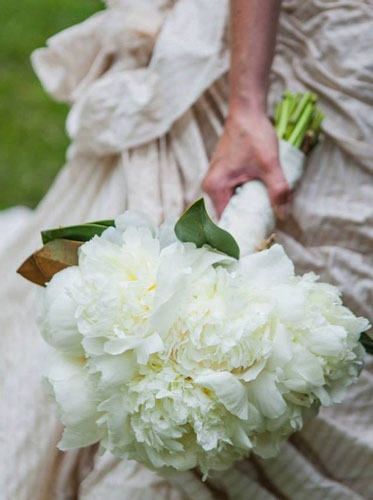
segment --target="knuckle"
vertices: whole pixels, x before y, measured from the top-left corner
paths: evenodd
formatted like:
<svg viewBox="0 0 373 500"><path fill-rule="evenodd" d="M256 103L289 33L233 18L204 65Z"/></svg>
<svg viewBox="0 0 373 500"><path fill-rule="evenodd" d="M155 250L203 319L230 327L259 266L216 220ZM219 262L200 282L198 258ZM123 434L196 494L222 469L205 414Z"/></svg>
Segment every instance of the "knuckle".
<svg viewBox="0 0 373 500"><path fill-rule="evenodd" d="M275 185L272 190L271 197L274 201L275 202L279 204L287 203L289 201L291 192L288 186L286 185Z"/></svg>
<svg viewBox="0 0 373 500"><path fill-rule="evenodd" d="M212 170L206 175L202 183L202 188L205 192L210 193L217 192L220 188L221 182L220 175Z"/></svg>
<svg viewBox="0 0 373 500"><path fill-rule="evenodd" d="M286 195L290 193L290 189L288 185L284 180L283 182L276 183L274 187L274 191L279 195Z"/></svg>
<svg viewBox="0 0 373 500"><path fill-rule="evenodd" d="M282 176L282 169L277 158L271 158L267 163L267 169L272 173L279 174L279 172Z"/></svg>
<svg viewBox="0 0 373 500"><path fill-rule="evenodd" d="M204 179L202 184L202 188L205 192L210 193L216 191L216 183L214 179L209 176Z"/></svg>
<svg viewBox="0 0 373 500"><path fill-rule="evenodd" d="M266 171L271 172L275 171L281 168L279 164L278 158L277 155L269 154L264 154L261 159L261 163L263 167Z"/></svg>

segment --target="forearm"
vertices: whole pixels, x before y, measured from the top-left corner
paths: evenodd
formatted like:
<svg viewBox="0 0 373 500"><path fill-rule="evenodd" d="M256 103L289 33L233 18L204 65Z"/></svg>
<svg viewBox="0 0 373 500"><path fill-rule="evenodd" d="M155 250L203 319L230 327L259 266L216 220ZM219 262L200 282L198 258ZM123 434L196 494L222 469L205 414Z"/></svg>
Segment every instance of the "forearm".
<svg viewBox="0 0 373 500"><path fill-rule="evenodd" d="M279 163L278 152L278 139L273 126L267 116L266 109L270 69L273 57L281 0L231 0L231 58L229 110L223 133L219 140L207 174L203 183L203 187L213 201L218 215L220 215L238 186L259 178L268 190L271 202L278 212L284 214L291 192Z"/></svg>
<svg viewBox="0 0 373 500"><path fill-rule="evenodd" d="M266 111L266 106L270 68L273 57L281 0L231 0L231 58L229 115L252 111Z"/></svg>

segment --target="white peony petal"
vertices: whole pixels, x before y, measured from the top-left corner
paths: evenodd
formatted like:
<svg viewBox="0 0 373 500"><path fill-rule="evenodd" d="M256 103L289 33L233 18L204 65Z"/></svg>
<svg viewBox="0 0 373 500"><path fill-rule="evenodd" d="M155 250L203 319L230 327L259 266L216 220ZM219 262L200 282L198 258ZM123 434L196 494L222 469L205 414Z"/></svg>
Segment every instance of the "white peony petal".
<svg viewBox="0 0 373 500"><path fill-rule="evenodd" d="M75 315L77 306L71 297L69 291L80 282L81 276L78 266L72 266L61 271L55 275L42 292L42 309L38 315L37 322L44 338L47 342L58 350L72 356L81 356L84 352L81 344L82 338L78 330Z"/></svg>
<svg viewBox="0 0 373 500"><path fill-rule="evenodd" d="M114 356L101 356L91 359L90 366L93 372L101 372L101 381L107 385L114 385L126 383L133 378L138 371L138 367L135 358L134 353L130 351L125 352L125 353Z"/></svg>
<svg viewBox="0 0 373 500"><path fill-rule="evenodd" d="M242 419L247 419L249 414L248 401L248 396L246 388L229 372L214 372L210 372L196 377L195 382L198 384L214 391L219 401L230 411L235 415Z"/></svg>
<svg viewBox="0 0 373 500"><path fill-rule="evenodd" d="M136 349L136 355L138 364L146 365L148 361L149 356L154 353L158 352L164 349L164 344L162 340L159 335L156 333L151 336L144 339L142 341Z"/></svg>
<svg viewBox="0 0 373 500"><path fill-rule="evenodd" d="M101 403L98 408L102 416L100 418L99 422L106 425L108 432L106 444L109 449L119 449L127 446L133 442L135 438L132 434L129 419L129 412L125 394L120 391L116 391L112 396Z"/></svg>
<svg viewBox="0 0 373 500"><path fill-rule="evenodd" d="M144 228L149 229L152 235L155 236L158 234L158 229L151 217L144 213L140 211L134 210L128 210L121 215L115 218L115 224L116 228L123 232L127 230L130 227Z"/></svg>
<svg viewBox="0 0 373 500"><path fill-rule="evenodd" d="M346 331L342 326L328 325L326 326L312 329L309 333L308 340L309 338L309 348L314 354L325 356L339 356L343 351L345 347L345 342L347 335Z"/></svg>
<svg viewBox="0 0 373 500"><path fill-rule="evenodd" d="M129 350L135 349L137 347L142 343L142 339L138 337L127 337L123 338L110 339L106 342L104 347L104 351L109 354L114 355L121 354Z"/></svg>
<svg viewBox="0 0 373 500"><path fill-rule="evenodd" d="M238 268L240 273L247 278L249 285L261 288L272 287L281 284L288 283L294 276L294 265L285 253L283 248L280 244L275 244L269 249L245 256L239 261Z"/></svg>
<svg viewBox="0 0 373 500"><path fill-rule="evenodd" d="M255 453L264 459L267 459L275 457L280 453L280 447L281 437L275 433L268 432L257 435L255 441Z"/></svg>
<svg viewBox="0 0 373 500"><path fill-rule="evenodd" d="M243 428L240 422L238 422L234 425L234 429L232 437L232 441L234 445L239 447L245 450L249 450L253 448L253 444L252 442Z"/></svg>
<svg viewBox="0 0 373 500"><path fill-rule="evenodd" d="M90 445L96 443L100 440L102 436L98 429L96 422L92 421L87 422L85 421L80 424L77 424L73 426L65 426L63 433L62 438L56 446L62 451L66 451L89 446Z"/></svg>
<svg viewBox="0 0 373 500"><path fill-rule="evenodd" d="M281 284L265 292L265 296L272 301L274 306L273 313L280 321L291 322L301 321L305 317L306 297L302 289L299 289L299 287Z"/></svg>
<svg viewBox="0 0 373 500"><path fill-rule="evenodd" d="M324 387L315 387L313 391L315 395L319 398L321 405L327 407L332 403L332 400L330 396Z"/></svg>
<svg viewBox="0 0 373 500"><path fill-rule="evenodd" d="M53 390L57 404L61 414L61 419L66 428L62 439L58 445L61 450L73 449L89 445L99 441L101 437L101 433L97 426L96 421L98 417L98 413L96 409L97 402L93 396L94 392L90 389L84 360L62 356L56 356L48 373L47 378Z"/></svg>
<svg viewBox="0 0 373 500"><path fill-rule="evenodd" d="M289 331L282 323L277 324L275 332L273 336L273 340L270 358L269 359L269 367L274 370L278 367L283 367L292 357L293 348L292 343L292 337Z"/></svg>
<svg viewBox="0 0 373 500"><path fill-rule="evenodd" d="M157 288L155 293L153 310L150 319L151 326L160 332L167 331L175 320L177 316L180 304L186 293L188 282L188 277L192 271L190 264L184 256L184 247L177 243L163 249L161 252L161 259L156 280L157 284Z"/></svg>
<svg viewBox="0 0 373 500"><path fill-rule="evenodd" d="M192 265L193 273L193 278L197 279L209 268L215 264L223 264L227 265L231 264L236 263L235 259L225 254L220 253L212 250L208 247L198 248L200 249L194 249L194 245L192 246L188 245L187 250L190 253L195 255Z"/></svg>
<svg viewBox="0 0 373 500"><path fill-rule="evenodd" d="M177 237L174 230L175 225L177 221L176 217L171 216L166 218L162 225L160 226L159 233L159 239L161 248L168 246L178 241Z"/></svg>
<svg viewBox="0 0 373 500"><path fill-rule="evenodd" d="M344 327L349 333L356 336L356 338L359 338L362 332L368 331L371 327L369 322L366 318L362 317L356 317L348 308L341 306L334 311L328 311L328 316L331 323L339 325Z"/></svg>
<svg viewBox="0 0 373 500"><path fill-rule="evenodd" d="M265 359L263 360L255 363L247 370L242 374L237 377L247 382L248 382L257 378L257 377L264 368L266 364L267 360Z"/></svg>
<svg viewBox="0 0 373 500"><path fill-rule="evenodd" d="M286 411L287 405L276 385L276 377L273 373L263 372L254 381L250 382L248 386L251 397L250 399L264 416L270 418L275 418L280 416Z"/></svg>
<svg viewBox="0 0 373 500"><path fill-rule="evenodd" d="M338 381L337 383L333 384L331 388L329 390L329 394L333 403L341 403L344 399L345 398L347 389L347 385L345 381Z"/></svg>
<svg viewBox="0 0 373 500"><path fill-rule="evenodd" d="M301 392L311 391L315 387L324 385L325 381L323 371L317 358L305 349L299 346L295 346L294 351L294 355L290 362L284 367L285 384L289 389Z"/></svg>
<svg viewBox="0 0 373 500"><path fill-rule="evenodd" d="M190 451L189 452L185 451L181 453L171 455L168 451L162 454L156 452L152 447L148 446L144 446L146 452L151 466L157 469L170 466L179 471L183 471L188 470L194 468L197 464L197 458L196 454Z"/></svg>
<svg viewBox="0 0 373 500"><path fill-rule="evenodd" d="M84 338L83 339L82 344L86 353L87 354L91 356L101 355L105 353L105 350L106 338L102 337L86 337Z"/></svg>
<svg viewBox="0 0 373 500"><path fill-rule="evenodd" d="M74 359L70 357L63 355L57 352L49 362L46 368L46 373L45 375L49 381L61 381L77 376L82 375L82 371L85 362L83 358L78 358Z"/></svg>
<svg viewBox="0 0 373 500"><path fill-rule="evenodd" d="M122 246L123 242L123 231L120 230L114 227L109 227L101 234L101 238L105 240L115 244L119 246Z"/></svg>

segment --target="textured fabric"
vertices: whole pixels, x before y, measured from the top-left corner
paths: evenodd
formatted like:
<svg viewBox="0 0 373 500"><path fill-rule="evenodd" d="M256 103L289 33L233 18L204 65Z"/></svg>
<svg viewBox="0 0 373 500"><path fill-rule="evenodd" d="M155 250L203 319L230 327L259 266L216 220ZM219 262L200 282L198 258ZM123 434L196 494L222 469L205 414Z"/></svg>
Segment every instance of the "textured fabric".
<svg viewBox="0 0 373 500"><path fill-rule="evenodd" d="M242 499L343 500L372 499L373 433L372 421L373 379L372 365L367 365L358 383L349 389L346 402L324 411L285 444L279 457L267 461L252 457L223 473L214 474L204 484L195 470L162 478L137 464L98 453L97 446L63 454L55 446L62 434L53 406L40 379L50 352L34 325L36 288L13 272L40 243L38 232L42 228L112 217L129 207L151 212L158 222L166 215L179 214L185 205L200 195L200 185L217 140L222 130L227 108L228 86L227 1L194 0L111 0L108 9L50 39L47 48L34 53L33 64L45 88L57 98L68 101L72 106L67 125L72 141L67 162L37 210L17 216L18 230L10 233L0 246L2 276L0 330L1 380L0 465L5 481L0 487L2 498L22 500L117 500ZM327 118L324 126L325 138L309 159L305 175L297 191L292 217L279 227L278 235L300 272L313 270L343 290L346 304L359 314L371 315L372 294L373 196L372 96L373 80L371 63L373 54L372 5L366 1L310 1L284 3L271 81L270 103L279 97L284 87L296 90L306 87L319 93ZM9 221L6 212L0 219L2 225ZM243 220L242 231L249 230Z"/></svg>

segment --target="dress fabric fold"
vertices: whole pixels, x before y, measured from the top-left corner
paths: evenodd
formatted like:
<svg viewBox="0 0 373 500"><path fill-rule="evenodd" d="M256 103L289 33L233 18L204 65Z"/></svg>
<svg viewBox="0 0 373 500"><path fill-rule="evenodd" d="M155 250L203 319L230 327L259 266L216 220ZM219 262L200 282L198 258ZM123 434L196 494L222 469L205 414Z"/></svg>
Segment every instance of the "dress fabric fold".
<svg viewBox="0 0 373 500"><path fill-rule="evenodd" d="M373 439L372 425L373 367L369 359L358 383L349 388L345 402L323 411L284 445L278 458L265 460L252 456L223 473L213 474L204 483L195 471L162 477L134 462L99 454L96 446L63 454L55 447L62 433L54 407L41 381L43 369L51 352L34 325L37 297L35 287L14 273L18 266L40 243L40 229L114 217L128 208L149 212L158 222L181 213L185 206L201 195L201 184L217 141L223 129L229 93L227 73L229 66L228 0L215 0L213 9L209 0L110 0L105 10L49 39L46 47L35 51L31 61L44 87L52 96L71 105L66 127L71 140L66 162L44 199L34 211L11 211L0 214L2 228L12 228L0 248L3 283L0 291L3 310L0 320L1 379L0 468L8 473L1 488L5 499L30 500L151 500L212 499L351 500L372 499ZM298 273L313 271L342 290L346 305L356 313L372 318L373 288L373 142L373 91L373 9L370 1L283 1L275 58L271 74L270 107L286 87L297 91L307 88L320 94L320 107L325 111L324 138L307 161L306 172L296 193L292 216L278 227L277 236L294 262ZM242 231L250 230L242 220Z"/></svg>

